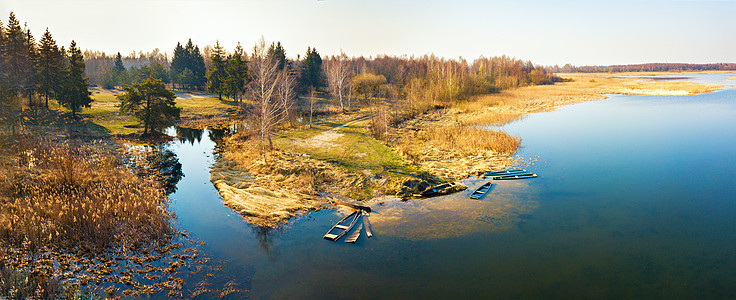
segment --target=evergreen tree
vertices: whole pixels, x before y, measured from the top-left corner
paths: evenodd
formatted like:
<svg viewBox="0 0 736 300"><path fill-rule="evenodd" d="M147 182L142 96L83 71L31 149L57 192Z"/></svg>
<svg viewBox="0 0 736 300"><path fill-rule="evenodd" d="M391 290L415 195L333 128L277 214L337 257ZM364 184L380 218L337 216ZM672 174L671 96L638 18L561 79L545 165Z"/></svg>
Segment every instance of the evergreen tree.
<svg viewBox="0 0 736 300"><path fill-rule="evenodd" d="M181 76L182 73L187 66L186 65L185 59L186 54L184 49L180 43L177 43L172 60L170 65L170 69L171 77L173 83L182 85L183 83Z"/></svg>
<svg viewBox="0 0 736 300"><path fill-rule="evenodd" d="M286 65L286 58L284 49L279 41L275 43L276 44L272 43L268 50L268 56L269 56L276 61L277 61L279 69L283 69Z"/></svg>
<svg viewBox="0 0 736 300"><path fill-rule="evenodd" d="M7 98L6 92L8 91L7 84L7 72L5 55L4 46L6 42L5 35L5 30L2 21L0 21L0 100Z"/></svg>
<svg viewBox="0 0 736 300"><path fill-rule="evenodd" d="M19 22L16 18L14 13L11 11L6 31L3 48L7 77L8 89L17 94L22 94L29 78L31 71L27 68L31 67L31 63L27 45L26 44L26 36L20 26Z"/></svg>
<svg viewBox="0 0 736 300"><path fill-rule="evenodd" d="M88 78L84 77L85 64L81 51L77 48L74 40L72 40L68 53L68 70L61 96L60 103L72 111L72 118L76 118L76 112L80 112L83 107L90 107L90 103L94 100L90 97Z"/></svg>
<svg viewBox="0 0 736 300"><path fill-rule="evenodd" d="M190 38L186 45L183 48L180 43L177 43L170 67L170 71L173 82L182 85L186 85L188 89L192 89L193 87L200 88L206 85L207 80L205 76L206 72L204 60L198 47L193 44ZM186 69L190 71L185 73Z"/></svg>
<svg viewBox="0 0 736 300"><path fill-rule="evenodd" d="M226 79L225 61L224 60L225 52L219 43L219 41L217 41L210 58L211 60L211 68L207 75L207 81L206 85L208 93L217 93L219 100L222 100L222 95L224 91L224 82Z"/></svg>
<svg viewBox="0 0 736 300"><path fill-rule="evenodd" d="M61 69L61 54L59 49L49 30L47 28L40 42L38 62L39 70L38 78L39 84L39 91L45 98L45 107L48 108L48 100L58 88L61 84L62 78L60 77Z"/></svg>
<svg viewBox="0 0 736 300"><path fill-rule="evenodd" d="M175 106L175 95L172 91L167 89L161 80L154 78L148 78L142 82L138 82L124 86L124 92L116 97L121 101L120 110L123 113L132 115L144 123L144 135L150 134L153 130L158 131L172 124L180 115L180 108Z"/></svg>
<svg viewBox="0 0 736 300"><path fill-rule="evenodd" d="M126 71L126 69L124 66L122 59L121 53L119 51L115 57L113 69L117 76L118 75L119 75Z"/></svg>
<svg viewBox="0 0 736 300"><path fill-rule="evenodd" d="M191 47L192 44L190 39L187 45L187 50L188 48L190 62L189 63L189 67L192 72L193 77L192 80L191 85L198 89L206 85L206 70L203 57L198 47L198 46Z"/></svg>
<svg viewBox="0 0 736 300"><path fill-rule="evenodd" d="M303 66L302 70L301 79L301 83L304 89L308 89L312 88L317 89L325 85L325 78L323 73L322 64L322 60L320 54L313 48L308 47Z"/></svg>
<svg viewBox="0 0 736 300"><path fill-rule="evenodd" d="M28 28L26 23L24 26L25 36L25 45L27 53L27 58L24 68L26 79L23 88L26 95L29 100L29 106L36 106L32 101L33 96L38 89L38 52L35 40L29 28Z"/></svg>
<svg viewBox="0 0 736 300"><path fill-rule="evenodd" d="M243 48L241 46L239 42L233 52L227 59L226 73L226 77L223 90L226 95L233 99L242 95L246 84L247 74L248 73L247 62L244 56Z"/></svg>

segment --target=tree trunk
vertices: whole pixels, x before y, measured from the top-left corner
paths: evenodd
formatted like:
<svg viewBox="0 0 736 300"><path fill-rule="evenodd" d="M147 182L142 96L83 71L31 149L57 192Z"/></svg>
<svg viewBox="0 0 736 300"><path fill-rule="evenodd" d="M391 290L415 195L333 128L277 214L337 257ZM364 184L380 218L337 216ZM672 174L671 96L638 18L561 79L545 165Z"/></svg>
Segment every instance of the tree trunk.
<svg viewBox="0 0 736 300"><path fill-rule="evenodd" d="M144 127L144 137L146 134L147 136L149 131L150 117L150 96L149 94L146 98L146 115Z"/></svg>
<svg viewBox="0 0 736 300"><path fill-rule="evenodd" d="M344 114L346 114L346 112L343 101L342 94L342 88L340 85L338 88L338 92L339 100L343 115Z"/></svg>
<svg viewBox="0 0 736 300"><path fill-rule="evenodd" d="M350 112L351 108L352 92L352 87L349 91L348 98L348 109Z"/></svg>
<svg viewBox="0 0 736 300"><path fill-rule="evenodd" d="M314 88L311 88L310 91L310 101L309 99L310 105L310 114L309 123L309 127L312 128L313 114L314 95Z"/></svg>

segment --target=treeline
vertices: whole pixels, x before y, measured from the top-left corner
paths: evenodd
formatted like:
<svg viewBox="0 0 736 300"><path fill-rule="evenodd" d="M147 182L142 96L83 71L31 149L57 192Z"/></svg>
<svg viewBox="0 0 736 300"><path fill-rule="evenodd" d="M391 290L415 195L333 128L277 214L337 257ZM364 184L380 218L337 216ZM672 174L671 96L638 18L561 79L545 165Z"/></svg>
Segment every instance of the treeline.
<svg viewBox="0 0 736 300"><path fill-rule="evenodd" d="M203 90L234 100L247 99L256 105L244 104L245 115L262 114L255 119L275 118L263 124L270 125L309 114L310 125L317 102L331 101L345 113L350 113L355 103L373 111L375 133L387 132L387 127L434 107L446 106L458 101L464 101L474 96L527 85L550 84L557 80L549 68L536 66L530 62L504 56L487 58L483 57L470 61L463 59L447 59L429 55L418 57L408 56L349 57L344 54L323 58L315 48L308 47L303 55L296 55L296 59L288 58L280 41L267 44L262 38L249 52L239 45L229 52L217 42L214 47L206 46L203 51L190 40L176 45L171 58L157 49L147 53L140 52L126 55L86 51L84 56L73 41L68 50L57 46L50 32L46 31L40 42L36 43L29 29L20 27L20 23L11 12L8 25L0 31L2 53L0 87L2 92L17 97L3 97L3 107L14 106L7 99L27 99L30 107L48 106L48 99L55 99L71 110L73 115L92 102L88 88L90 83L108 88L124 87L153 78L174 89ZM270 143L269 128L262 130L262 137ZM272 110L268 112L255 112L259 105ZM6 119L18 114L6 113ZM268 88L267 95L261 92L264 88Z"/></svg>
<svg viewBox="0 0 736 300"><path fill-rule="evenodd" d="M281 42L274 42L265 46L257 42L259 60L273 61L276 65L266 71L271 76L288 78L295 94L306 96L289 107L291 112L285 112L280 118L290 119L298 114L309 115L310 126L317 96L327 96L344 113L348 113L356 103L374 111L371 115L381 120L380 125L376 118L375 132L388 132L387 127L437 106L446 106L458 101L464 101L475 95L490 93L505 89L531 85L551 84L559 79L547 68L536 66L530 62L504 56L487 58L481 57L471 62L463 59L447 59L429 55L419 57L395 56L379 56L374 58L350 57L344 54L323 58L315 48L309 47L304 55L296 55L296 59L287 57ZM263 76L264 69L253 70L255 52L248 53L238 44L231 52L223 48L218 41L215 46L205 46L203 51L190 40L185 44L177 43L170 62L156 50L151 54L130 57L95 55L89 55L87 74L97 83L96 78L104 79L100 82L104 87L121 86L153 76L175 89L203 90L238 101L246 98L257 102L258 97L265 99L272 96L254 94L249 88L255 84L254 80ZM92 63L92 60L105 61Z"/></svg>
<svg viewBox="0 0 736 300"><path fill-rule="evenodd" d="M159 49L154 49L153 51L145 53L143 51L131 53L125 56L121 55L119 52L115 55L107 55L105 52L85 50L84 55L86 67L85 74L89 79L91 85L103 87L108 89L142 80L152 76L162 80L168 84L170 81L168 72L169 66L169 56L165 53L161 53Z"/></svg>
<svg viewBox="0 0 736 300"><path fill-rule="evenodd" d="M604 66L575 66L567 64L562 67L556 66L549 68L550 71L557 73L572 73L576 72L587 73L618 72L656 72L679 71L736 71L736 63L723 63L701 64L673 63L648 63L646 64L616 65Z"/></svg>
<svg viewBox="0 0 736 300"><path fill-rule="evenodd" d="M88 80L84 77L85 65L83 54L73 40L68 48L59 47L47 28L41 39L37 42L28 27L21 28L20 22L12 11L5 27L0 21L0 119L3 125L9 126L14 134L23 119L23 100L27 100L28 106L33 109L40 107L48 108L48 99L55 99L62 105L70 109L72 113L72 117L84 107L88 107L91 101Z"/></svg>
<svg viewBox="0 0 736 300"><path fill-rule="evenodd" d="M471 62L461 59L445 59L430 55L419 57L410 57L380 56L372 59L360 58L349 58L344 54L327 58L324 64L324 71L330 96L345 110L349 110L354 96L359 103L366 105L373 111L371 126L372 133L376 138L387 140L390 127L406 119L420 114L433 107L447 106L459 101L464 101L475 95L491 93L506 89L530 85L551 84L560 79L541 66L536 66L530 62L504 56L487 58L481 57Z"/></svg>

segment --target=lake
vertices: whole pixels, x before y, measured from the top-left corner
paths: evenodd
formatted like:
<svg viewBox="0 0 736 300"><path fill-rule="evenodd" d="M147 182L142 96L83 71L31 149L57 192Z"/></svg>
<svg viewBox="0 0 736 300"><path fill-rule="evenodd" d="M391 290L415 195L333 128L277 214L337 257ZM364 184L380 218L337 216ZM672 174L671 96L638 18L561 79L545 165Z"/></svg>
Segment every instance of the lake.
<svg viewBox="0 0 736 300"><path fill-rule="evenodd" d="M275 231L251 227L241 216L225 206L209 179L209 167L215 162L215 132L204 131L170 145L182 164L185 177L178 183L172 206L178 215L177 226L205 243L204 252L223 268L217 275L234 277L253 299L272 298L603 298L736 298L736 124L736 88L729 87L709 94L681 97L610 95L608 99L565 106L553 112L535 114L500 128L523 139L519 154L528 170L540 175L536 179L494 182L493 191L481 200L470 200L467 195L485 181L474 177L464 181L470 190L449 196L403 202L394 199L372 207L371 220L374 236L368 240L363 234L356 244L322 240L322 235L349 211L327 210L304 215ZM733 74L686 75L688 80L729 85Z"/></svg>

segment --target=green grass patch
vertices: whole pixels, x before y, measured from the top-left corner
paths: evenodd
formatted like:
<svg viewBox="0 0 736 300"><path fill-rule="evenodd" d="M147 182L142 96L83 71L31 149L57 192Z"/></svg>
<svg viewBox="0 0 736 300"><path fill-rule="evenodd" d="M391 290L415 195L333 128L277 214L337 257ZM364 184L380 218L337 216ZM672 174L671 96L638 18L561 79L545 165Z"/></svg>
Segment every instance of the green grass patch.
<svg viewBox="0 0 736 300"><path fill-rule="evenodd" d="M176 101L178 107L182 108L182 118L193 118L202 117L221 116L227 114L232 114L236 112L238 108L238 103L233 101L221 100L215 97L199 97L197 98L177 98Z"/></svg>
<svg viewBox="0 0 736 300"><path fill-rule="evenodd" d="M391 148L370 136L367 129L368 120L364 120L338 129L334 132L315 128L285 132L273 138L274 146L283 150L295 153L305 153L316 159L334 162L352 172L367 170L377 173L387 170L391 170L405 173L422 172L418 168L405 162L402 157ZM346 123L327 122L321 123L319 127L334 128Z"/></svg>

